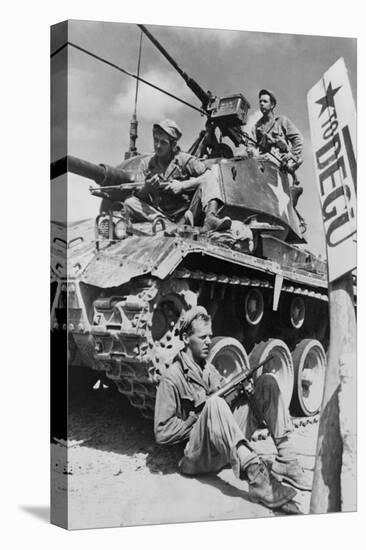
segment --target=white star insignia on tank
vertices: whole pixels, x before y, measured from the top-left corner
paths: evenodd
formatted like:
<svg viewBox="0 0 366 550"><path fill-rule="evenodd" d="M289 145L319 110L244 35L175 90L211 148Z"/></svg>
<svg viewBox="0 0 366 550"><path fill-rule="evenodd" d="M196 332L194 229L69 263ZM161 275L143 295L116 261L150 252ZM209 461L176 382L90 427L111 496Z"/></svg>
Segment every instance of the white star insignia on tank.
<svg viewBox="0 0 366 550"><path fill-rule="evenodd" d="M277 185L272 184L274 183L268 182L275 194L278 200L278 204L279 214L281 217L284 213L286 216L289 220L288 211L288 205L290 201L290 197L284 190L280 174L277 174Z"/></svg>

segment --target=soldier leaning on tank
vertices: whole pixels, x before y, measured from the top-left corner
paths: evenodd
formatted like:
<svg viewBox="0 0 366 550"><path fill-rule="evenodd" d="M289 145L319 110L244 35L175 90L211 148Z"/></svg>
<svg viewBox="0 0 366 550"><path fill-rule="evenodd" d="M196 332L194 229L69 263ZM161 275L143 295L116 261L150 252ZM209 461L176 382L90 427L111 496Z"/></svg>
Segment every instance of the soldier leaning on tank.
<svg viewBox="0 0 366 550"><path fill-rule="evenodd" d="M217 215L221 207L219 183L211 170L196 158L181 151L177 144L182 135L181 130L175 122L167 119L153 125L154 154L141 162L136 181L145 181L144 187L133 196L127 199L124 204L131 219L136 222L149 221L153 222L157 217L175 218L177 214L182 216L188 211L189 201L186 195L198 197L205 213L204 230L224 231L230 228L231 220L227 217L220 219ZM185 221L193 224L192 216Z"/></svg>
<svg viewBox="0 0 366 550"><path fill-rule="evenodd" d="M250 498L270 508L280 507L291 500L296 493L292 487L282 485L277 479L284 480L295 487L304 490L311 490L310 480L296 458L293 440L294 429L275 377L267 373L261 375L255 385L254 398L259 412L265 421L276 446L278 454L273 464L271 473L249 444L248 440L258 427L258 421L245 398L238 398L232 410L223 398L214 394L226 382L212 365L206 362L211 341L211 319L204 307L198 306L187 311L179 333L185 347L162 377L157 392L154 426L156 443L170 445L187 441L183 457L179 463L180 472L187 475L192 475L217 472L229 463L237 477L248 481Z"/></svg>

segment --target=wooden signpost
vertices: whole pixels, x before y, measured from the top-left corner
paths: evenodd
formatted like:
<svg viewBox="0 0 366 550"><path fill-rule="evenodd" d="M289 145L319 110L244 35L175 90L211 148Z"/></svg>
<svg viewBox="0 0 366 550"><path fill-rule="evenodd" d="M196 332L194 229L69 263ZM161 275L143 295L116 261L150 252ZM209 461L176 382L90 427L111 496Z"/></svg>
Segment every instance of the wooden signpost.
<svg viewBox="0 0 366 550"><path fill-rule="evenodd" d="M342 57L324 74L322 78L308 93L308 108L316 174L323 218L328 262L330 330L330 343L323 399L320 417L317 449L310 509L310 513L319 513L356 510L356 327L352 273L356 267L356 158L355 154L356 136L356 112L345 64Z"/></svg>

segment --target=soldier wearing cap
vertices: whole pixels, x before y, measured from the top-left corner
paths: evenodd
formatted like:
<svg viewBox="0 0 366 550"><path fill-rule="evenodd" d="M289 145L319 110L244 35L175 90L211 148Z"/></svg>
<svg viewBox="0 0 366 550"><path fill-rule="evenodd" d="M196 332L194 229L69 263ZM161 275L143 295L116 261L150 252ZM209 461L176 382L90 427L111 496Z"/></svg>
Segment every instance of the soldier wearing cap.
<svg viewBox="0 0 366 550"><path fill-rule="evenodd" d="M245 397L239 398L231 409L223 398L214 394L226 381L207 360L212 337L211 318L203 306L196 306L187 311L181 325L180 336L185 346L162 377L157 391L154 426L156 441L161 444L176 444L182 442L186 443L183 456L179 463L180 472L187 475L194 475L220 471L229 462L236 476L248 481L250 498L270 508L280 507L292 499L296 493L293 489L282 485L278 480L284 480L301 490L311 490L311 484L306 474L296 459L293 442L293 426L276 380L272 374L262 374L256 382L254 396L258 410L265 421L277 448L278 454L270 472L247 441L258 426L258 418L250 409Z"/></svg>
<svg viewBox="0 0 366 550"><path fill-rule="evenodd" d="M275 95L271 90L265 89L259 90L259 105L262 116L256 123L253 128L252 137L257 144L259 154L264 155L270 152L278 158L282 166L286 167L292 174L302 163L301 155L304 141L301 133L288 117L274 113L277 102Z"/></svg>
<svg viewBox="0 0 366 550"><path fill-rule="evenodd" d="M205 214L204 230L224 231L230 228L231 220L227 217L220 219L217 215L222 204L219 183L212 171L196 158L181 151L177 144L182 135L180 128L174 121L167 119L153 125L154 154L142 160L135 181L145 181L144 188L125 201L125 206L133 221L153 221L158 217L163 216L175 221L183 216L188 210L190 200L196 192L195 200L199 199Z"/></svg>

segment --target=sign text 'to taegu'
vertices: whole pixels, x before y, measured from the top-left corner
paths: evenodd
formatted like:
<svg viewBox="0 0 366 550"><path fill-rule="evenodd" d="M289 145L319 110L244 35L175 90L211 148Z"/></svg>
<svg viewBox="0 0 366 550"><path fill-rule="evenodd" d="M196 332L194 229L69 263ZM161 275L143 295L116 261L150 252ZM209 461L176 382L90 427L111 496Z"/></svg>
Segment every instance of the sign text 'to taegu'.
<svg viewBox="0 0 366 550"><path fill-rule="evenodd" d="M329 281L333 281L356 267L356 158L355 154L356 136L356 112L346 68L342 57L324 74L322 78L308 93L308 105L312 143L318 187L322 211L328 260Z"/></svg>

